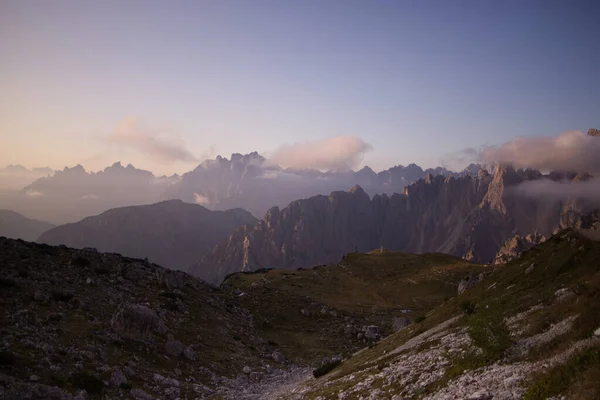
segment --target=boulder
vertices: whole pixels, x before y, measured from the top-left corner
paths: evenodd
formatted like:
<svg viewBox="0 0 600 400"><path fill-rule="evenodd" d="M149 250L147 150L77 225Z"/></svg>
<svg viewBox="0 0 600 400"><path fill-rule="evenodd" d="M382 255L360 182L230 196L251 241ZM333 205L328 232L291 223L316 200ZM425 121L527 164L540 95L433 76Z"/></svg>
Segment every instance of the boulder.
<svg viewBox="0 0 600 400"><path fill-rule="evenodd" d="M152 337L154 333L162 334L166 334L168 330L155 311L143 305L127 303L122 303L113 316L111 320L111 327L115 332L127 337L141 339L146 339Z"/></svg>
<svg viewBox="0 0 600 400"><path fill-rule="evenodd" d="M124 373L119 369L115 369L112 373L109 382L111 386L115 387L119 387L123 384L126 384L128 380Z"/></svg>
<svg viewBox="0 0 600 400"><path fill-rule="evenodd" d="M273 360L274 361L278 363L284 363L286 360L285 356L279 351L277 350L272 353L271 357Z"/></svg>
<svg viewBox="0 0 600 400"><path fill-rule="evenodd" d="M483 273L479 275L469 275L462 279L459 284L458 287L458 293L459 295L470 289L472 287L484 279L485 275Z"/></svg>
<svg viewBox="0 0 600 400"><path fill-rule="evenodd" d="M374 325L369 325L371 326L367 326L363 327L363 330L364 338L369 341L378 341L381 336L380 331L378 327Z"/></svg>
<svg viewBox="0 0 600 400"><path fill-rule="evenodd" d="M186 347L182 342L175 340L168 340L165 345L165 352L170 355L175 357L179 357L186 349Z"/></svg>
<svg viewBox="0 0 600 400"><path fill-rule="evenodd" d="M196 355L192 348L188 347L186 347L183 352L183 356L187 359L191 361L197 360L196 359Z"/></svg>
<svg viewBox="0 0 600 400"><path fill-rule="evenodd" d="M403 317L393 317L392 320L392 332L396 332L408 326L412 322L408 319Z"/></svg>
<svg viewBox="0 0 600 400"><path fill-rule="evenodd" d="M249 381L250 383L254 383L256 384L261 382L264 376L264 373L260 372L251 372L249 375Z"/></svg>

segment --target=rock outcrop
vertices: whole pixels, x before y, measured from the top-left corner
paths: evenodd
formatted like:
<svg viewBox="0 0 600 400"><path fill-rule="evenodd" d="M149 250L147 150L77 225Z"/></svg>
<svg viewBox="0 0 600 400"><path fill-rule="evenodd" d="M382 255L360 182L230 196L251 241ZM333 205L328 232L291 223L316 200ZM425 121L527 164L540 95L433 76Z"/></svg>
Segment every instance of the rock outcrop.
<svg viewBox="0 0 600 400"><path fill-rule="evenodd" d="M537 234L529 234L524 236L516 235L504 242L493 261L494 264L503 264L520 257L524 252L529 250L534 246L545 241L547 237Z"/></svg>

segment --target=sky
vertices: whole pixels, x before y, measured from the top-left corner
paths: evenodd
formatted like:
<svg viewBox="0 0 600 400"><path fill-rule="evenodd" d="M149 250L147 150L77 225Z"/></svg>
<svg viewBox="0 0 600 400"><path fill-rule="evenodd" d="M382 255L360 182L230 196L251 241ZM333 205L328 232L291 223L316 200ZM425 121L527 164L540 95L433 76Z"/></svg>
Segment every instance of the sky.
<svg viewBox="0 0 600 400"><path fill-rule="evenodd" d="M600 37L597 21L600 16L600 1L565 1L473 1L359 1L347 0L265 1L45 0L4 0L0 4L0 165L16 163L30 167L80 165L95 171L120 160L162 174L187 171L206 158L255 151L281 161L319 162L319 169L338 164L348 151L348 165L354 168L367 164L376 170L414 162L426 168L452 161L462 149L498 145L518 137L557 136L563 132L600 127ZM319 157L303 157L314 149L319 149ZM335 164L328 164L328 151L334 153Z"/></svg>

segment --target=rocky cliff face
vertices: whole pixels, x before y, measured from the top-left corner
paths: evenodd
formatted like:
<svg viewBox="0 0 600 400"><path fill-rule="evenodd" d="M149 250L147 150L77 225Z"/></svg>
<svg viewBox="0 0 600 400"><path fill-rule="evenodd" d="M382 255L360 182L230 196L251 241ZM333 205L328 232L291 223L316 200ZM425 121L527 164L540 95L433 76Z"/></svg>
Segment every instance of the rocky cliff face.
<svg viewBox="0 0 600 400"><path fill-rule="evenodd" d="M375 196L371 199L360 186L355 186L348 192L333 192L328 196L318 196L292 202L285 208L272 207L255 227L240 229L197 264L189 271L217 284L229 273L260 268L296 268L336 262L345 254L354 250L365 252L382 246L389 250L421 253L430 252L443 252L479 262L492 262L501 245L516 234L525 235L535 232L548 236L561 224L562 216L572 207L557 200L543 200L519 197L512 189L523 182L544 178L540 172L532 170L517 170L504 166L497 166L493 176L482 169L477 176L468 175L457 178L430 175L409 186L400 194Z"/></svg>

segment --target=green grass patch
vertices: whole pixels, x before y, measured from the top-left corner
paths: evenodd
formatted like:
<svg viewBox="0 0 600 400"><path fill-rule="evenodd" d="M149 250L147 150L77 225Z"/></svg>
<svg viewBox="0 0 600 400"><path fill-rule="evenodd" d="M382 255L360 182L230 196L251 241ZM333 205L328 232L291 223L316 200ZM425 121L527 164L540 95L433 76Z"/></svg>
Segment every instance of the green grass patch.
<svg viewBox="0 0 600 400"><path fill-rule="evenodd" d="M549 371L537 377L524 396L524 400L541 400L564 393L566 391L577 383L577 381L589 371L598 371L600 368L600 347L586 350L568 360L566 363L555 367ZM593 374L597 378L597 374Z"/></svg>

